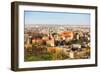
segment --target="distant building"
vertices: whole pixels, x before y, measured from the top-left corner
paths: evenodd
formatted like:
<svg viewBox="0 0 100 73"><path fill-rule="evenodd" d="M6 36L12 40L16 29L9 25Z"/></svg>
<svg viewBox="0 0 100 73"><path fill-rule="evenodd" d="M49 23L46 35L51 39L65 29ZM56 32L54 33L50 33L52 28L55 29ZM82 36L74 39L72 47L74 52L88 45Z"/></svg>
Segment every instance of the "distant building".
<svg viewBox="0 0 100 73"><path fill-rule="evenodd" d="M72 60L74 57L74 52L72 51L69 52L69 56Z"/></svg>
<svg viewBox="0 0 100 73"><path fill-rule="evenodd" d="M72 44L71 49L73 51L81 49L81 45L79 44Z"/></svg>
<svg viewBox="0 0 100 73"><path fill-rule="evenodd" d="M68 32L64 32L60 33L61 38L64 40L68 40L68 41L73 39L73 35L74 37L73 32L66 31Z"/></svg>
<svg viewBox="0 0 100 73"><path fill-rule="evenodd" d="M53 47L54 45L55 47L55 42L53 37L50 37L47 41L46 39L46 44Z"/></svg>

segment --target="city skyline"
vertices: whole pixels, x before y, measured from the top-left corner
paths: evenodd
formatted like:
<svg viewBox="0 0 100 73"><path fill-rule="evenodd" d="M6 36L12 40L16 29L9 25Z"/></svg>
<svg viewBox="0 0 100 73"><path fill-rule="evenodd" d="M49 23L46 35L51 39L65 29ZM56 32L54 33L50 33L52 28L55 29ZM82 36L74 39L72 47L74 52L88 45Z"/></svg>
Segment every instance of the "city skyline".
<svg viewBox="0 0 100 73"><path fill-rule="evenodd" d="M55 24L63 24L74 25L72 24L77 25L90 25L90 14L86 13L74 13L60 12L44 12L40 11L42 12L37 11L33 12L35 11L26 11L24 12L25 18L25 22L24 20L25 25L34 24L52 24L50 25Z"/></svg>

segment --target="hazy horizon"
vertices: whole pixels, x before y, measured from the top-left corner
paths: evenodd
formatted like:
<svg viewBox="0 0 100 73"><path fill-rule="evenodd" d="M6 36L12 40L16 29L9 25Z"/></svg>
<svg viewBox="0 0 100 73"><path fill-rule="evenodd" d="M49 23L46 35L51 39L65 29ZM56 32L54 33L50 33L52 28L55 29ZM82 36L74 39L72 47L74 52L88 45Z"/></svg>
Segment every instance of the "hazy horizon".
<svg viewBox="0 0 100 73"><path fill-rule="evenodd" d="M89 25L84 24L86 25L83 24L79 25L80 24L76 25L78 24L25 24L25 26L32 26L37 25L41 25L54 26L91 26Z"/></svg>

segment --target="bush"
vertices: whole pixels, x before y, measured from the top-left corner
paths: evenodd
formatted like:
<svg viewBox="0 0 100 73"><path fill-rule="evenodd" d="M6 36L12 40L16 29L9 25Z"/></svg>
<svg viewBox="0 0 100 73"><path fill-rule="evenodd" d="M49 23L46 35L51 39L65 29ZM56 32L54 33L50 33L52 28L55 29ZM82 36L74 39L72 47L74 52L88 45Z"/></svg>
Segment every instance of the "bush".
<svg viewBox="0 0 100 73"><path fill-rule="evenodd" d="M27 61L36 61L40 60L40 58L34 55L28 55L30 56L25 56L24 60Z"/></svg>
<svg viewBox="0 0 100 73"><path fill-rule="evenodd" d="M53 59L53 55L51 53L47 53L41 56L43 57L40 57L44 59L42 60L52 60Z"/></svg>

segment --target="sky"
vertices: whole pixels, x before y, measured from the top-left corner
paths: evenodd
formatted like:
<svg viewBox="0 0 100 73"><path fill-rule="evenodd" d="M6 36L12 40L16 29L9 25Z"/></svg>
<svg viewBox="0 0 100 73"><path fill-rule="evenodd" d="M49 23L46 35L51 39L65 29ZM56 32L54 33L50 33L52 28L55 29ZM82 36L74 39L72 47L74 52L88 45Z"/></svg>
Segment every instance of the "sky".
<svg viewBox="0 0 100 73"><path fill-rule="evenodd" d="M36 11L24 11L25 22L24 20L25 25L27 25L32 24L30 25L35 24L63 24L74 25L72 24L77 25L90 25L90 14L86 13L75 13L61 12L46 12L40 11L42 12Z"/></svg>

